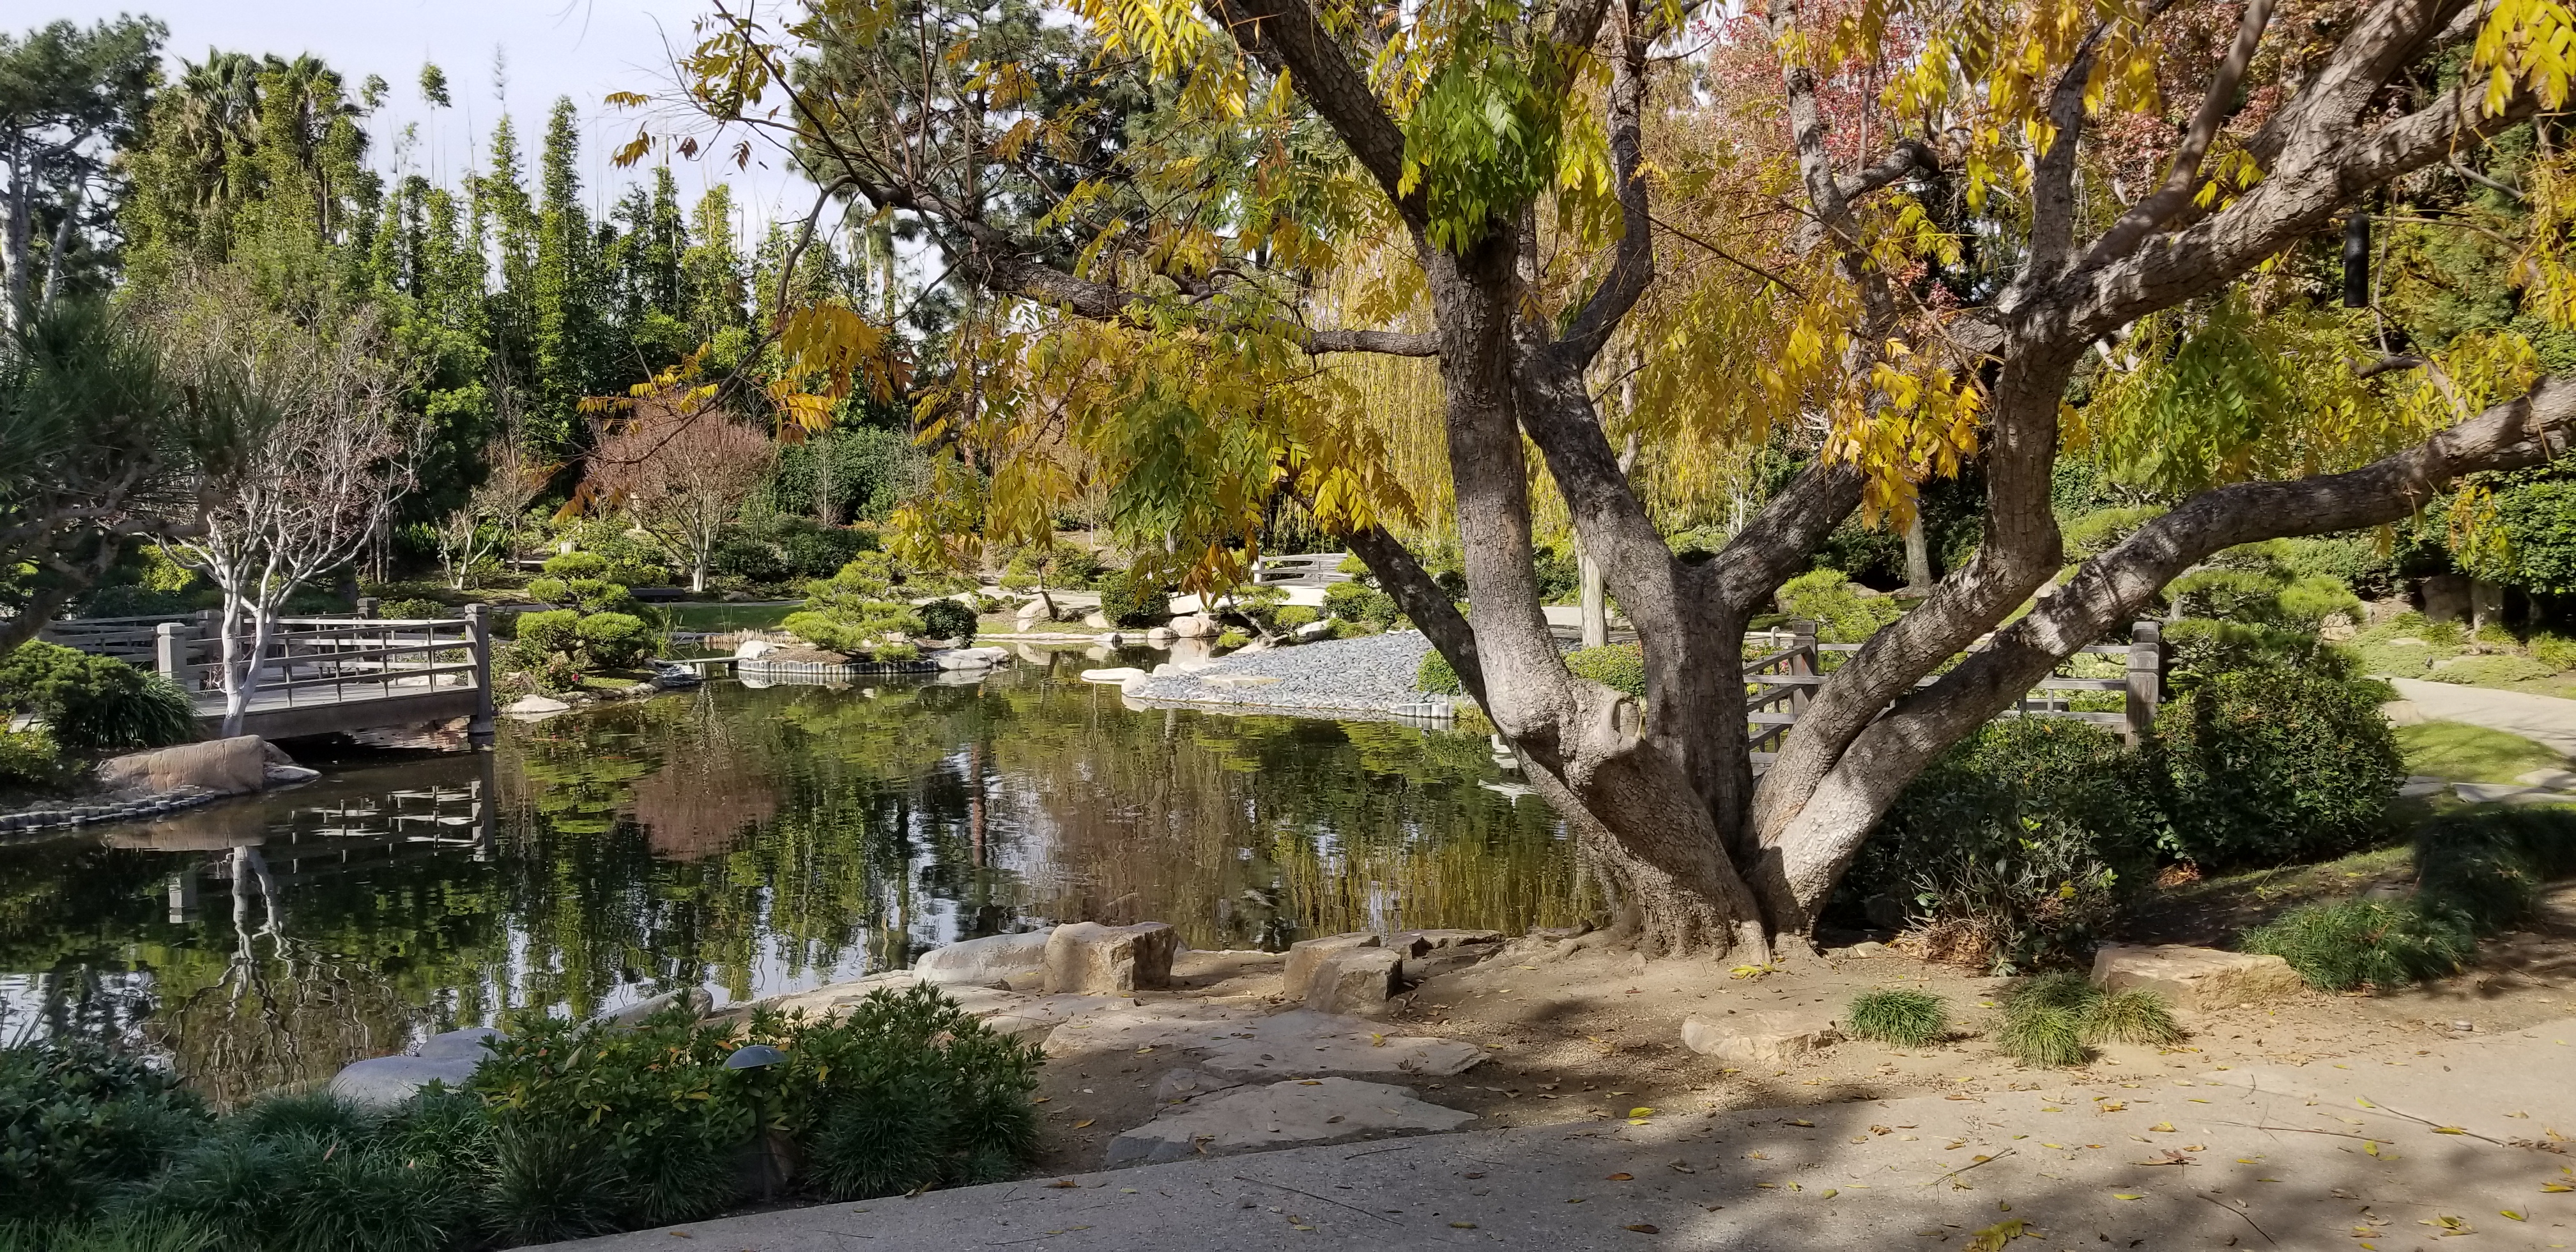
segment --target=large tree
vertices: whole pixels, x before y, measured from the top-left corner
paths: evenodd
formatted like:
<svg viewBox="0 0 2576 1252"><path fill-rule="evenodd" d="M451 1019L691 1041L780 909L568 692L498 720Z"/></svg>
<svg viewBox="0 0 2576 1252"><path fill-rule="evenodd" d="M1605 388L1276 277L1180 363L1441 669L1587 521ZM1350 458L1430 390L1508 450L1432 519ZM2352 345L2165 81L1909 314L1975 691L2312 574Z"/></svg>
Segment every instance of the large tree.
<svg viewBox="0 0 2576 1252"><path fill-rule="evenodd" d="M0 32L0 328L18 328L57 296L68 278L83 278L84 261L110 252L117 180L113 157L133 140L158 73L157 52L166 29L154 19L123 17L82 30L66 20L55 22L20 37Z"/></svg>
<svg viewBox="0 0 2576 1252"><path fill-rule="evenodd" d="M1614 887L1623 923L1650 950L1690 951L1804 935L1875 822L1922 767L2086 645L2115 633L2176 574L2227 545L2396 520L2465 475L2548 461L2576 422L2576 381L2499 373L2492 402L2411 431L2383 392L2384 422L2275 477L2248 477L2254 457L2068 574L2049 489L2078 372L2158 318L2278 295L2287 267L2371 195L2565 102L2570 11L2556 0L2327 0L2276 22L2276 2L2005 0L1983 4L1774 0L1753 19L1633 0L1317 7L1304 0L1080 2L1090 43L1019 11L896 0L817 0L800 23L772 30L720 9L683 75L689 97L716 122L782 137L828 191L918 224L959 279L1047 314L996 313L977 353L1018 370L1008 392L963 387L924 405L934 430L991 469L987 533L1004 539L1041 517L1052 461L1013 450L1075 439L1101 464L1122 529L1159 538L1165 566L1202 581L1237 574L1271 492L1292 492L1339 529L1457 671ZM1743 699L1743 627L1845 518L1905 519L1917 482L1976 458L1985 490L1978 548L1825 681L1757 777ZM1676 558L1622 468L1599 398L1635 371L1652 433L1695 439L1730 424L1794 429L1812 458L1708 560ZM1462 615L1393 532L1407 510L1323 358L1353 351L1434 358L1470 604ZM1533 446L1544 478L1642 641L1649 694L1639 702L1567 671L1533 573ZM817 370L877 346L840 317L790 316L784 337ZM2535 283L2567 315L2563 211L2530 261ZM1758 100L1722 117L1698 103L1749 62L1763 67ZM2324 420L2292 406L2255 414L2249 439L2293 437Z"/></svg>

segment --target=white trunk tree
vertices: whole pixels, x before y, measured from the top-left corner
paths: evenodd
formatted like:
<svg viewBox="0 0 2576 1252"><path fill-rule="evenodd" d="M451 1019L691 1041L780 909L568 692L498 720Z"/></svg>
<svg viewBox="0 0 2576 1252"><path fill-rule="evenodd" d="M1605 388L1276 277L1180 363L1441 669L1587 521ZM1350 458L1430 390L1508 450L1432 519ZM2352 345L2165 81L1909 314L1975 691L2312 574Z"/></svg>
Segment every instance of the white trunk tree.
<svg viewBox="0 0 2576 1252"><path fill-rule="evenodd" d="M398 407L399 381L373 352L379 345L371 317L342 325L333 339L218 311L201 301L194 307L202 316L179 318L178 333L190 341L181 350L199 358L200 387L237 391L239 419L226 457L209 458L198 473L198 534L163 546L175 561L205 573L223 594L220 624L220 679L225 698L223 734L237 735L260 686L282 608L297 591L354 559L413 482L419 424Z"/></svg>

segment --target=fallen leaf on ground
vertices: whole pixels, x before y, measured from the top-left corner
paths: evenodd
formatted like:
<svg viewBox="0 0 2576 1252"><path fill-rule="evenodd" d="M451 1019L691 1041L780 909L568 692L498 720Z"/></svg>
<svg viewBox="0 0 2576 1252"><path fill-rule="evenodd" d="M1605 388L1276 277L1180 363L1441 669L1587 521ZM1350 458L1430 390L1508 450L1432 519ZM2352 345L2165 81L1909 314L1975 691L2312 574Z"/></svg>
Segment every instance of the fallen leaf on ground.
<svg viewBox="0 0 2576 1252"><path fill-rule="evenodd" d="M1607 1176L1607 1180L1618 1181L1628 1181L1633 1179L1633 1175L1626 1172L1616 1172Z"/></svg>
<svg viewBox="0 0 2576 1252"><path fill-rule="evenodd" d="M1077 1129L1087 1128L1095 1124L1096 1119L1086 1119L1081 1121L1074 1123L1072 1128Z"/></svg>
<svg viewBox="0 0 2576 1252"><path fill-rule="evenodd" d="M2024 1236L2025 1222L2020 1219L2012 1219L1974 1232L1966 1248L1971 1252L2000 1252L2011 1240Z"/></svg>
<svg viewBox="0 0 2576 1252"><path fill-rule="evenodd" d="M1660 1228L1653 1223L1631 1223L1623 1227L1626 1230L1639 1233L1652 1234L1660 1233Z"/></svg>

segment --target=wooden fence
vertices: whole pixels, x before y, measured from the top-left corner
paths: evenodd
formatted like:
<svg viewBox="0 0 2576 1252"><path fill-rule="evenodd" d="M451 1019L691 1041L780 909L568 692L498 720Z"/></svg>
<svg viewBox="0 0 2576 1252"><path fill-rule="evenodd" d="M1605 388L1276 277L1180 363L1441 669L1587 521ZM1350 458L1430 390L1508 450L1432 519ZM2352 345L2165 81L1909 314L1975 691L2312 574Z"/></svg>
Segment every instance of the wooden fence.
<svg viewBox="0 0 2576 1252"><path fill-rule="evenodd" d="M2159 622L2141 621L2134 624L2129 644L2100 643L2079 649L2077 656L2123 657L2124 671L2118 678L2054 676L2043 680L2005 716L2052 716L2115 727L2132 744L2140 741L2152 726L2163 690L2164 653ZM1751 755L1757 770L1777 756L1775 749L1825 678L1823 657L1859 652L1862 644L1817 642L1813 622L1791 621L1787 630L1747 636L1747 643L1776 649L1745 663ZM2122 697L2119 711L2073 709L2067 692L2120 692ZM1937 683L1938 675L1921 678L1918 687Z"/></svg>

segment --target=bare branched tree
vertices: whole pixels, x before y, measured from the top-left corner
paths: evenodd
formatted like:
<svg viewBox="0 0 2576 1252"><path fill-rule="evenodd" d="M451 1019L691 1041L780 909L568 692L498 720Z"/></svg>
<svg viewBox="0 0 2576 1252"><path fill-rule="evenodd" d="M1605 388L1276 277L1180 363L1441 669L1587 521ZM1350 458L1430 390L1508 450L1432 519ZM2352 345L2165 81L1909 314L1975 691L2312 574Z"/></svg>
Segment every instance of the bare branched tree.
<svg viewBox="0 0 2576 1252"><path fill-rule="evenodd" d="M767 437L720 414L664 398L637 400L633 415L600 441L591 458L590 485L595 500L607 507L620 509L690 572L692 591L705 591L716 542L769 471L775 448Z"/></svg>
<svg viewBox="0 0 2576 1252"><path fill-rule="evenodd" d="M228 439L210 445L197 474L198 533L163 546L175 561L205 573L223 593L220 671L225 704L224 734L236 735L259 686L280 611L297 591L354 559L411 484L420 449L420 427L398 404L402 381L380 351L381 327L365 310L335 326L330 336L253 311L257 306L211 285L173 308L166 320L175 355L185 362L200 394L225 393L218 411L234 414Z"/></svg>

